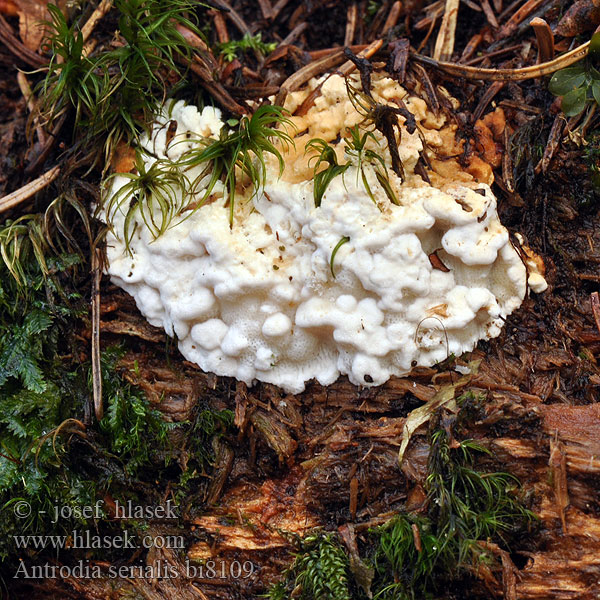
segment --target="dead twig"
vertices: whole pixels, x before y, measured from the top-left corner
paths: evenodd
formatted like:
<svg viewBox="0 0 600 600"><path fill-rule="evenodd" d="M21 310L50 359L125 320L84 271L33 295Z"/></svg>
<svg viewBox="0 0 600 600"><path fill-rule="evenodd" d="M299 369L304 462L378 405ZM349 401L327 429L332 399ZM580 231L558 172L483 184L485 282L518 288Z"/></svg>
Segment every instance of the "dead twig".
<svg viewBox="0 0 600 600"><path fill-rule="evenodd" d="M496 17L488 0L481 0L481 6L488 22L494 29L497 29L499 25Z"/></svg>
<svg viewBox="0 0 600 600"><path fill-rule="evenodd" d="M513 193L515 190L515 183L513 173L513 164L510 149L510 141L509 128L505 126L503 134L504 151L502 155L502 179L508 192Z"/></svg>
<svg viewBox="0 0 600 600"><path fill-rule="evenodd" d="M96 419L101 422L103 415L102 388L102 377L100 351L100 306L101 252L99 248L93 248L91 257L92 271L92 293L91 302L92 324L91 349L92 383L93 400Z"/></svg>
<svg viewBox="0 0 600 600"><path fill-rule="evenodd" d="M283 9L288 4L290 0L279 0L273 7L271 13L271 20L275 20L279 14Z"/></svg>
<svg viewBox="0 0 600 600"><path fill-rule="evenodd" d="M460 61L463 62L467 61L474 53L483 40L483 36L481 33L477 33L471 38L465 47L461 56Z"/></svg>
<svg viewBox="0 0 600 600"><path fill-rule="evenodd" d="M484 61L507 54L511 54L517 51L523 50L521 44L511 46L507 47L497 50L483 54L483 53L476 57L469 60L464 61L465 66L471 66Z"/></svg>
<svg viewBox="0 0 600 600"><path fill-rule="evenodd" d="M295 26L289 34L283 39L279 45L280 47L293 44L300 36L309 26L308 22L304 21Z"/></svg>
<svg viewBox="0 0 600 600"><path fill-rule="evenodd" d="M22 94L26 100L29 112L33 115L35 115L36 108L36 104L34 95L28 80L22 71L17 71L17 82ZM39 124L38 119L34 117L33 120L39 143L44 146L47 138L44 129Z"/></svg>
<svg viewBox="0 0 600 600"><path fill-rule="evenodd" d="M258 3L264 18L268 20L271 18L273 9L271 4L269 0L258 0Z"/></svg>
<svg viewBox="0 0 600 600"><path fill-rule="evenodd" d="M96 26L100 21L111 9L113 5L113 0L102 0L90 17L81 29L81 33L83 41L86 42Z"/></svg>
<svg viewBox="0 0 600 600"><path fill-rule="evenodd" d="M562 525L563 533L567 535L567 526L565 512L570 503L568 491L566 464L566 453L564 445L560 440L556 439L550 441L550 452L549 463L552 473L553 484L556 502Z"/></svg>
<svg viewBox="0 0 600 600"><path fill-rule="evenodd" d="M587 55L590 41L583 44L551 61L527 67L514 69L498 68L477 68L453 63L437 61L431 58L418 54L413 54L413 58L419 62L439 69L449 74L467 79L514 81L521 81L540 77L551 74L558 70L569 66L579 61Z"/></svg>
<svg viewBox="0 0 600 600"><path fill-rule="evenodd" d="M0 41L4 43L8 50L9 50L16 56L34 68L38 68L41 66L46 65L48 61L35 52L26 47L21 41L16 38L10 26L1 13L0 16Z"/></svg>
<svg viewBox="0 0 600 600"><path fill-rule="evenodd" d="M213 19L214 25L220 45L229 42L230 40L225 21L222 12L216 11L211 11Z"/></svg>
<svg viewBox="0 0 600 600"><path fill-rule="evenodd" d="M596 326L600 333L600 297L598 292L593 292L590 296L591 306Z"/></svg>
<svg viewBox="0 0 600 600"><path fill-rule="evenodd" d="M281 85L280 90L275 99L275 105L283 106L287 94L296 90L312 78L317 76L334 67L344 58L344 49L340 49L331 55L315 61L304 67L292 75ZM369 58L379 50L384 42L380 39L375 41L368 46L357 55L360 58ZM348 61L341 66L339 70L343 75L347 75L353 71L356 67L351 61Z"/></svg>
<svg viewBox="0 0 600 600"><path fill-rule="evenodd" d="M59 166L55 166L44 174L17 190L7 195L0 199L0 213L4 212L31 198L32 196L46 187L57 178L61 170Z"/></svg>
<svg viewBox="0 0 600 600"><path fill-rule="evenodd" d="M358 16L358 5L354 2L348 6L347 13L346 29L345 31L344 46L350 46L353 41L355 36Z"/></svg>
<svg viewBox="0 0 600 600"><path fill-rule="evenodd" d="M455 35L459 5L460 0L446 0L445 8L440 28L433 53L433 58L438 61L446 61L451 58L454 50Z"/></svg>
<svg viewBox="0 0 600 600"><path fill-rule="evenodd" d="M558 114L554 120L542 158L536 166L535 171L536 174L542 173L546 173L549 165L555 153L559 146L562 134L565 124L565 120L563 114Z"/></svg>
<svg viewBox="0 0 600 600"><path fill-rule="evenodd" d="M251 35L252 31L241 16L231 6L226 0L219 0L217 2L227 15L230 20L243 35Z"/></svg>
<svg viewBox="0 0 600 600"><path fill-rule="evenodd" d="M550 27L544 19L536 17L531 20L530 24L533 28L535 33L538 47L538 63L541 63L551 61L554 57L555 52L554 43L554 36Z"/></svg>
<svg viewBox="0 0 600 600"><path fill-rule="evenodd" d="M525 20L525 18L540 7L546 0L528 0L521 8L514 13L511 17L501 28L498 33L497 39L501 40L511 35L517 28L520 23Z"/></svg>
<svg viewBox="0 0 600 600"><path fill-rule="evenodd" d="M405 38L389 43L390 55L388 63L388 68L393 77L401 84L403 84L406 76L406 69L410 48L410 43L408 39Z"/></svg>
<svg viewBox="0 0 600 600"><path fill-rule="evenodd" d="M32 175L38 172L38 171L43 165L47 159L58 138L58 135L64 124L67 117L66 111L56 122L51 132L47 135L46 140L38 154L34 157L29 165L24 170L25 175Z"/></svg>
<svg viewBox="0 0 600 600"><path fill-rule="evenodd" d="M189 66L192 71L198 75L201 81L201 85L208 91L219 104L227 110L235 114L240 115L246 114L249 110L236 102L221 84L214 80L208 67L201 57L196 55L193 62Z"/></svg>
<svg viewBox="0 0 600 600"><path fill-rule="evenodd" d="M434 86L425 69L421 65L415 64L413 68L417 73L428 99L430 108L435 115L439 114L440 106L439 100Z"/></svg>
<svg viewBox="0 0 600 600"><path fill-rule="evenodd" d="M371 57L380 50L383 44L383 40L379 39L374 41L368 46L363 50L356 55L356 58L361 59L367 59ZM348 60L340 67L339 71L342 75L347 76L357 68L353 61Z"/></svg>
<svg viewBox="0 0 600 600"><path fill-rule="evenodd" d="M280 88L280 90L275 99L275 105L283 106L288 93L290 93L298 89L312 78L317 76L339 64L343 59L343 49L341 48L329 55L314 61L299 70L284 81Z"/></svg>
<svg viewBox="0 0 600 600"><path fill-rule="evenodd" d="M480 119L488 105L500 90L504 87L505 83L504 81L495 81L490 84L486 91L482 96L473 114L472 119L474 123Z"/></svg>
<svg viewBox="0 0 600 600"><path fill-rule="evenodd" d="M402 2L399 0L397 0L393 5L389 13L382 30L381 37L385 36L391 29L395 27L399 19L402 8Z"/></svg>
<svg viewBox="0 0 600 600"><path fill-rule="evenodd" d="M342 49L338 47L334 47L308 52L308 54L312 60L317 60L339 53ZM352 52L357 53L363 50L369 46L366 43L361 45L353 45L349 47Z"/></svg>

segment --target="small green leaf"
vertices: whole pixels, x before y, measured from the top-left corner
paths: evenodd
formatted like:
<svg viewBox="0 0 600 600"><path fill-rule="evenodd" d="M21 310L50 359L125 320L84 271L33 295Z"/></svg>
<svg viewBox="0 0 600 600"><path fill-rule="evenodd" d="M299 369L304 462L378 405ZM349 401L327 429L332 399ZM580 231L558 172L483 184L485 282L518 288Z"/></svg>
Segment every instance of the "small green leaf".
<svg viewBox="0 0 600 600"><path fill-rule="evenodd" d="M569 117L577 115L583 111L586 104L587 88L586 87L575 89L564 95L562 99L562 109L566 117Z"/></svg>
<svg viewBox="0 0 600 600"><path fill-rule="evenodd" d="M600 62L600 32L595 32L592 36L589 47L588 53L590 58L596 63Z"/></svg>
<svg viewBox="0 0 600 600"><path fill-rule="evenodd" d="M350 163L343 165L332 164L326 169L315 174L314 177L314 203L316 208L321 206L322 199L327 188L333 179L339 175L343 175L350 165Z"/></svg>
<svg viewBox="0 0 600 600"><path fill-rule="evenodd" d="M581 86L586 81L586 73L584 64L581 62L573 66L555 72L552 77L549 84L549 91L556 96L563 96Z"/></svg>
<svg viewBox="0 0 600 600"><path fill-rule="evenodd" d="M600 106L600 81L595 81L592 85L591 87L593 96L597 104Z"/></svg>
<svg viewBox="0 0 600 600"><path fill-rule="evenodd" d="M392 204L396 205L400 205L400 202L392 187L388 178L382 173L378 170L376 170L375 173L378 181L383 188L388 198Z"/></svg>
<svg viewBox="0 0 600 600"><path fill-rule="evenodd" d="M333 267L334 260L337 253L341 247L341 246L350 241L350 237L346 236L345 236L343 237L342 237L333 250L332 253L330 261L330 269L333 277L335 280L336 276Z"/></svg>
<svg viewBox="0 0 600 600"><path fill-rule="evenodd" d="M324 140L319 138L316 138L309 141L305 146L305 153L309 150L315 150L317 155L310 158L318 158L314 168L314 182L313 187L314 203L316 208L320 207L323 196L329 184L336 176L344 174L347 169L351 166L351 162L342 165L338 164L337 157L334 149ZM318 171L319 167L324 162L328 163L328 167L322 171Z"/></svg>
<svg viewBox="0 0 600 600"><path fill-rule="evenodd" d="M597 69L590 65L588 69L588 79L591 78L592 82L600 80L600 73Z"/></svg>

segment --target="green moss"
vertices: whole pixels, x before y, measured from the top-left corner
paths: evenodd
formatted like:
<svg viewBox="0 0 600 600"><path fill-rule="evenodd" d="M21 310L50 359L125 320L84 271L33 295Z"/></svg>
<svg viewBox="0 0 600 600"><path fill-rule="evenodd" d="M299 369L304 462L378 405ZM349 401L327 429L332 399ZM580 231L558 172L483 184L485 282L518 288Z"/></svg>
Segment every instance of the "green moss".
<svg viewBox="0 0 600 600"><path fill-rule="evenodd" d="M484 564L493 569L500 566L499 552L508 550L511 543L531 527L537 518L520 502L518 480L510 474L481 470L476 467L477 460L489 456L489 451L474 440L455 440L455 425L464 424L463 411L478 408L482 401L480 396L468 392L458 399L461 411L445 424L448 428L435 429L431 435L427 477L424 484L428 500L421 513L399 513L381 526L370 530L368 540L361 547L364 559L348 556L334 533L315 532L297 543L298 551L292 564L284 574L281 581L270 589L267 596L270 600L281 600L289 598L346 599L361 600L369 595L380 600L411 600L443 597L449 583L464 577L477 577L479 567ZM368 579L360 574L370 570ZM498 552L494 553L491 547L498 547Z"/></svg>
<svg viewBox="0 0 600 600"><path fill-rule="evenodd" d="M251 51L255 51L264 56L269 54L274 51L277 46L277 43L266 43L262 41L262 37L260 33L253 36L247 33L241 40L233 40L218 45L217 50L226 62L231 62L235 59L241 57L241 55Z"/></svg>
<svg viewBox="0 0 600 600"><path fill-rule="evenodd" d="M440 429L432 434L427 478L424 486L427 493L428 509L424 515L399 514L383 526L372 531L378 542L374 557L377 573L375 584L376 598L401 600L424 597L435 592L441 582L467 574L476 575L478 566L483 563L494 565L498 560L482 542L494 542L502 549L507 549L510 541L529 527L535 520L534 514L523 506L517 495L519 483L515 477L507 473L478 471L475 467L476 456L487 455L489 451L473 440L450 441L446 430Z"/></svg>
<svg viewBox="0 0 600 600"><path fill-rule="evenodd" d="M176 426L188 437L188 466L194 473L186 478L188 483L200 469L205 480L209 478L213 456L211 440L216 431L224 431L233 418L230 413L212 412L207 405L191 423L175 424L166 422L159 411L153 409L143 394L122 377L118 365L124 349L106 348L101 355L105 415L100 423L93 422L91 394L91 367L87 357L89 341L77 334L84 328L88 312L88 301L82 295L89 283L82 255L52 252L60 246L53 228L44 230L45 242L41 243L39 226L45 215L31 215L19 221L17 230L10 221L0 226L0 243L10 240L10 247L0 263L0 569L11 580L18 558L41 562L50 555L67 561L77 556L77 550L57 550L18 544L19 536L68 536L75 529L91 529L109 536L119 533L122 527L137 533L148 525L144 522L115 523L101 516L99 521L81 512L81 508L93 506L101 499L106 507L112 498L149 506L163 504L168 483L181 475L182 469L174 460L179 452L170 442ZM98 551L105 560L123 557L119 550L104 548ZM65 510L65 518L54 519L56 508ZM172 497L177 497L178 486L171 486ZM35 252L36 243L41 249L42 254Z"/></svg>
<svg viewBox="0 0 600 600"><path fill-rule="evenodd" d="M351 600L349 560L336 535L331 533L316 532L297 541L298 551L292 564L285 572L281 581L270 589L266 596L270 600L283 600L292 597L302 600Z"/></svg>

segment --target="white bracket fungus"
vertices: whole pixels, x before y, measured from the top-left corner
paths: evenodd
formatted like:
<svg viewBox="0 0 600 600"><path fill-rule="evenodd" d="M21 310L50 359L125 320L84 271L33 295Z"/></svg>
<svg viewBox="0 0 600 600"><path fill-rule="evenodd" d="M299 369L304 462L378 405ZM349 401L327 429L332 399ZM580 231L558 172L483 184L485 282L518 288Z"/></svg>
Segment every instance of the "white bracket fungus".
<svg viewBox="0 0 600 600"><path fill-rule="evenodd" d="M219 183L201 209L178 213L170 227L156 238L138 212L127 246L124 238L125 208L110 215L113 227L107 239L108 271L114 282L131 294L150 323L177 337L181 353L204 370L250 383L256 380L273 383L292 393L301 392L312 377L327 386L344 373L356 385L381 385L392 375L404 376L416 365L430 365L472 349L477 341L499 335L505 317L521 305L527 291L527 269L498 218L496 200L487 183L478 182L449 157L455 150L446 146L454 130L389 78L375 78L373 96L378 103L401 99L416 118L417 130L411 134L403 126L398 145L406 179L403 183L390 169L391 160L385 139L377 130L368 147L383 157L398 205L391 202L371 164L353 165L329 183L318 209L313 198L313 165L303 153L306 141L317 137L331 144L340 160L344 160L347 129L364 120L349 100L343 78L336 75L289 96L286 107L291 113L319 83L322 91L305 115L291 118L297 128L295 148L283 149L286 167L280 179L277 161L267 157L266 185L254 194L240 185L233 224L230 228L227 188ZM223 126L218 109L206 108L201 111L179 102L157 120L152 136L143 140L147 167L157 159L177 161L198 135L217 139ZM181 207L202 196L208 175L192 191L172 188ZM413 171L422 152L428 152L434 165L429 184ZM118 175L112 181L110 193L115 194L130 180ZM535 274L536 292L544 288L543 276ZM434 172L436 161L444 166L443 174ZM362 172L373 194L366 193Z"/></svg>

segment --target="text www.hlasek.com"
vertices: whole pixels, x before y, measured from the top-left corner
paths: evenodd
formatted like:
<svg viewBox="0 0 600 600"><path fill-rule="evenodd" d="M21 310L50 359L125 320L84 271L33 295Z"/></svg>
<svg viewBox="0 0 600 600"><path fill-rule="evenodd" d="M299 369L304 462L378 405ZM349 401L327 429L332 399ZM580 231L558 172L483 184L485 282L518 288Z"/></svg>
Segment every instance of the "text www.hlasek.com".
<svg viewBox="0 0 600 600"><path fill-rule="evenodd" d="M96 549L107 548L126 549L151 548L184 549L184 537L175 535L170 536L160 535L156 536L146 535L138 539L127 531L120 535L102 536L93 534L90 530L79 531L73 530L70 535L13 535L15 546L19 549L29 548L38 549Z"/></svg>

